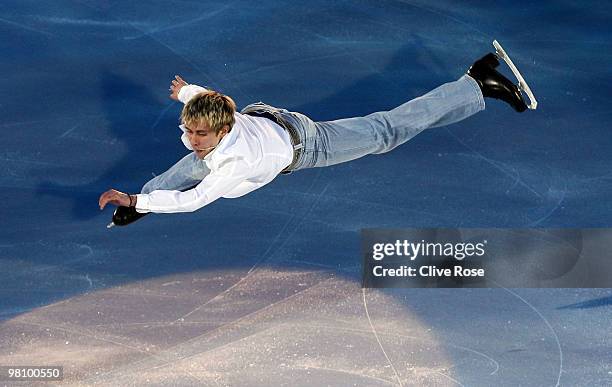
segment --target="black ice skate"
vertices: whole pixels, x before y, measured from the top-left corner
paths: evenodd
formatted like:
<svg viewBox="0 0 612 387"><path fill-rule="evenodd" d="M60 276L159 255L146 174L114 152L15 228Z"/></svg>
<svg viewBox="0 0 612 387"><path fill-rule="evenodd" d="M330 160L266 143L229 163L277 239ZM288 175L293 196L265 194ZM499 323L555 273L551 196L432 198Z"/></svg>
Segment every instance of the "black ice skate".
<svg viewBox="0 0 612 387"><path fill-rule="evenodd" d="M475 62L466 73L476 80L484 96L501 100L507 103L511 106L518 112L523 112L528 108L534 110L537 106L537 102L529 87L518 70L512 62L499 43L495 40L493 44L496 49L496 54L490 53ZM494 69L499 66L499 59L503 59L510 68L518 81L518 86L514 84L508 79ZM526 104L522 96L521 91L525 92L529 98L530 104Z"/></svg>
<svg viewBox="0 0 612 387"><path fill-rule="evenodd" d="M120 206L115 209L112 219L112 222L107 225L107 228L110 228L114 226L124 226L134 222L149 213L140 213L136 211L135 207L130 207Z"/></svg>

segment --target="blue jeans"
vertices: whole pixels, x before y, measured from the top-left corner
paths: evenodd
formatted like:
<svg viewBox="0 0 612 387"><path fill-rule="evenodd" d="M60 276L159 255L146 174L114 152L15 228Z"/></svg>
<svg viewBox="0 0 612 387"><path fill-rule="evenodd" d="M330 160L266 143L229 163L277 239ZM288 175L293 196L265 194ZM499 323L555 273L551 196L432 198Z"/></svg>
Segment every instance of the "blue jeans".
<svg viewBox="0 0 612 387"><path fill-rule="evenodd" d="M147 194L157 190L179 190L184 191L198 184L210 173L210 169L206 166L205 162L197 157L195 152L191 152L176 163L169 169L162 174L156 176L145 184L141 190L141 194Z"/></svg>
<svg viewBox="0 0 612 387"><path fill-rule="evenodd" d="M459 80L444 84L424 95L409 101L389 111L376 112L366 116L327 121L316 122L301 113L293 112L260 103L248 105L243 111L267 111L286 122L297 130L303 146L301 153L293 170L308 168L329 166L357 159L369 154L385 153L406 142L425 129L447 125L464 119L485 108L484 98L475 80L465 74Z"/></svg>

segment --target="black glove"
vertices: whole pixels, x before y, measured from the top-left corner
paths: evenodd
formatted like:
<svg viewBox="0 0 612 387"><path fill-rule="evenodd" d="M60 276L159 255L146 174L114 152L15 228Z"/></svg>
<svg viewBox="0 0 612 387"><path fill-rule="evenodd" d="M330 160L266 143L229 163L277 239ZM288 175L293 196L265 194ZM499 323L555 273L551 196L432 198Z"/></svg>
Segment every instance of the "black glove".
<svg viewBox="0 0 612 387"><path fill-rule="evenodd" d="M112 223L108 225L111 227L114 225L120 226L124 226L134 222L149 213L141 213L137 212L135 207L130 207L120 206L115 209L112 219Z"/></svg>

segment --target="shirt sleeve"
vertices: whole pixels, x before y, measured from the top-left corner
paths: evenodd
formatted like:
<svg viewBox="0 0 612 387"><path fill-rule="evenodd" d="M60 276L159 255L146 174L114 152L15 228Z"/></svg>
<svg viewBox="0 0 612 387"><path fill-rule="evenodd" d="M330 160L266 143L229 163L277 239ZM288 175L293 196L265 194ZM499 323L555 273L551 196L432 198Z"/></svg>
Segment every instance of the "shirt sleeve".
<svg viewBox="0 0 612 387"><path fill-rule="evenodd" d="M208 91L209 90L205 88L197 85L196 85L191 84L183 86L180 90L177 96L179 100L180 101L184 104L186 104L196 95L202 92Z"/></svg>
<svg viewBox="0 0 612 387"><path fill-rule="evenodd" d="M240 184L246 180L248 167L243 160L225 160L223 164L217 169L208 175L194 188L183 192L174 190L157 190L153 191L148 194L137 194L136 212L143 213L147 212L162 213L192 212L201 208L228 193Z"/></svg>

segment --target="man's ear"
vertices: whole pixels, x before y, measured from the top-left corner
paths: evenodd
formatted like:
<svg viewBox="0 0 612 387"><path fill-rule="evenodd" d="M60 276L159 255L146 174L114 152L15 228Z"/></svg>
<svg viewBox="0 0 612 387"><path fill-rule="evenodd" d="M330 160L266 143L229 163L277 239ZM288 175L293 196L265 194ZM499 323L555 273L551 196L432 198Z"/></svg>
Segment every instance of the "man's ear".
<svg viewBox="0 0 612 387"><path fill-rule="evenodd" d="M221 130L220 132L224 135L226 135L230 130L230 129L229 125L225 125Z"/></svg>

